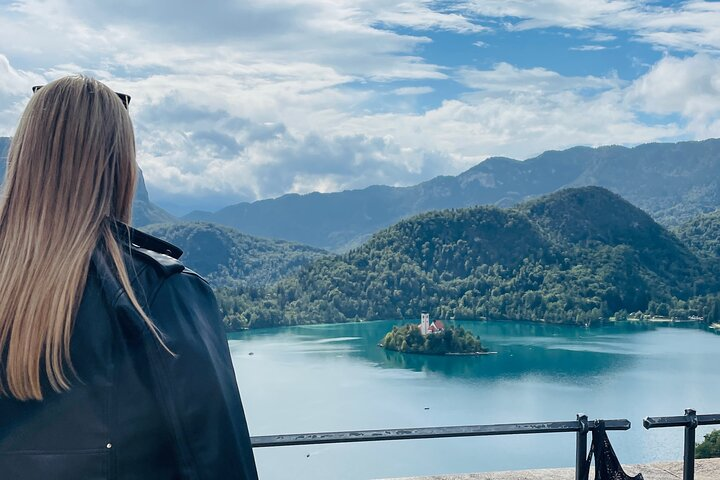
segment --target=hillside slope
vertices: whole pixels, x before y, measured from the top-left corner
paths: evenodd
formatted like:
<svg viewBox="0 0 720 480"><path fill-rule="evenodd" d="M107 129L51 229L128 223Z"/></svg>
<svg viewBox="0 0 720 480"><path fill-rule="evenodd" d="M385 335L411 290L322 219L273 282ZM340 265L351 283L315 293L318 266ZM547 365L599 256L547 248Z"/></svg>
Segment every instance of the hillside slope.
<svg viewBox="0 0 720 480"><path fill-rule="evenodd" d="M706 259L711 259L720 260L720 209L716 211L699 215L679 226L674 231L678 238L690 248L696 254Z"/></svg>
<svg viewBox="0 0 720 480"><path fill-rule="evenodd" d="M182 258L183 263L205 277L216 287L225 287L238 284L247 285L265 285L276 281L315 259L326 256L327 252L315 248L283 241L262 239L243 234L229 227L202 222L183 222L179 223L151 225L142 229L147 232L164 239L180 247L184 252Z"/></svg>

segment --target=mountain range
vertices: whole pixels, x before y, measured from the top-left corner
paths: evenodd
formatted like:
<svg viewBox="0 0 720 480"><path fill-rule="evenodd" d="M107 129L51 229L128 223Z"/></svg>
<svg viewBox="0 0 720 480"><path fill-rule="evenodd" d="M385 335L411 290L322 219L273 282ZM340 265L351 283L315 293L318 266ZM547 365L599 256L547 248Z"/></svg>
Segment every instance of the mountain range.
<svg viewBox="0 0 720 480"><path fill-rule="evenodd" d="M133 213L132 224L136 227L141 227L149 224L176 221L175 217L150 201L149 197L145 184L144 177L141 170L139 170L138 180L136 189L136 193L133 204ZM11 139L7 137L0 137L0 178L4 179L6 167L7 157Z"/></svg>
<svg viewBox="0 0 720 480"><path fill-rule="evenodd" d="M644 144L633 148L613 146L595 148L577 147L562 151L548 151L537 157L523 161L502 157L492 157L456 176L441 176L411 187L372 186L364 189L331 193L289 194L276 198L232 205L213 213L196 211L184 216L185 220L209 221L232 226L248 234L292 241L341 252L360 244L375 232L400 220L425 211L481 205L510 206L529 199L565 188L591 185L602 186L618 194L649 213L658 221L667 226L676 226L698 214L714 210L720 206L720 139L693 142Z"/></svg>
<svg viewBox="0 0 720 480"><path fill-rule="evenodd" d="M373 235L365 244L344 254L319 258L272 285L262 288L247 286L217 291L229 328L254 327L383 319L417 319L424 310L434 318L532 320L586 325L612 317L625 318L631 312L675 316L701 315L711 319L720 314L717 262L706 262L648 214L608 190L600 187L569 188L508 208L485 206L427 212L404 220Z"/></svg>

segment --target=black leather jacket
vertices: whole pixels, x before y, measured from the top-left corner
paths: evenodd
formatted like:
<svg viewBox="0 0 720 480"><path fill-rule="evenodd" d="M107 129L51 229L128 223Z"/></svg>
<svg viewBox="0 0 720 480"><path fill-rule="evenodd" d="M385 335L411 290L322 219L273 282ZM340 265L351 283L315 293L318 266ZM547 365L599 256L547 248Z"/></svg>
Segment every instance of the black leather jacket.
<svg viewBox="0 0 720 480"><path fill-rule="evenodd" d="M158 327L173 355L164 350L132 306L112 271L107 257L98 251L93 257L84 294L77 314L71 342L71 357L78 376L69 392L58 394L45 387L46 399L41 402L20 402L0 396L0 480L211 479L232 479L255 480L257 476L246 423L228 347L215 298L207 282L176 260L182 252L172 245L132 229L118 228L122 243L134 245L126 254L126 263L136 293L146 312Z"/></svg>

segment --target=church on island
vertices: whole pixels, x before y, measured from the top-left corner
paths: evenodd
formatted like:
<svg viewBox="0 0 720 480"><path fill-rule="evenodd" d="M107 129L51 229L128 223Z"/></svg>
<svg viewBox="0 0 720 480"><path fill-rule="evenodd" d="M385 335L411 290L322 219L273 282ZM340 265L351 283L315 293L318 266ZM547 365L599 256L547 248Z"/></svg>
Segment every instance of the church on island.
<svg viewBox="0 0 720 480"><path fill-rule="evenodd" d="M421 321L418 327L422 335L435 334L443 332L445 330L445 326L441 320L436 320L431 323L429 313L421 313Z"/></svg>

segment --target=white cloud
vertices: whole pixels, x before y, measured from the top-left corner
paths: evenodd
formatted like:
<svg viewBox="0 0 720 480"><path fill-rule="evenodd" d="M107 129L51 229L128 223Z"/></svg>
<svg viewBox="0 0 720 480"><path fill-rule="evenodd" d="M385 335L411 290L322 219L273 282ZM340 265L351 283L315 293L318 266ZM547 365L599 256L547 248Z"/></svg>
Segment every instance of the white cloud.
<svg viewBox="0 0 720 480"><path fill-rule="evenodd" d="M356 2L347 1L297 0L277 1L249 0L241 2L204 2L159 0L151 2L101 2L86 0L24 0L0 9L0 42L7 55L33 55L48 64L101 62L121 66L129 58L135 59L134 66L169 66L212 58L216 64L224 62L217 54L218 46L272 63L301 62L329 66L340 74L379 79L410 78L444 78L435 65L427 64L414 53L419 46L430 41L427 37L393 32L375 25L389 2L378 0L366 0L359 9ZM428 26L436 25L445 15L439 15L435 22L426 22ZM415 21L412 15L407 18L408 28Z"/></svg>
<svg viewBox="0 0 720 480"><path fill-rule="evenodd" d="M467 9L479 15L514 19L507 25L514 30L522 30L552 27L583 30L592 28L615 29L629 32L634 38L660 47L677 49L696 52L720 50L720 3L707 1L693 0L678 3L671 6L662 6L650 1L610 0L538 0L531 2L520 0L468 0L466 4Z"/></svg>
<svg viewBox="0 0 720 480"><path fill-rule="evenodd" d="M0 53L0 93L14 96L27 94L31 91L31 87L35 85L41 85L46 82L45 77L41 75L17 69L12 66L6 56Z"/></svg>
<svg viewBox="0 0 720 480"><path fill-rule="evenodd" d="M609 42L613 41L617 39L617 36L607 33L603 33L599 32L594 34L589 39L595 42Z"/></svg>
<svg viewBox="0 0 720 480"><path fill-rule="evenodd" d="M652 67L649 72L636 80L627 92L627 100L634 107L649 113L661 115L681 114L687 121L689 129L698 137L720 136L720 129L718 123L720 119L720 59L703 54L683 59L669 56L664 58Z"/></svg>
<svg viewBox="0 0 720 480"><path fill-rule="evenodd" d="M637 3L625 0L586 0L582 1L568 0L536 0L529 2L522 0L469 0L466 6L469 10L481 15L493 17L514 17L520 19L512 25L516 29L543 28L553 26L560 26L566 28L583 29L600 25L600 20L609 17L621 17L635 10Z"/></svg>
<svg viewBox="0 0 720 480"><path fill-rule="evenodd" d="M468 68L460 69L458 73L458 81L467 86L477 90L489 92L524 92L549 93L563 91L574 91L586 89L604 89L616 87L621 83L617 77L596 77L592 76L580 77L568 77L547 69L539 67L526 69L521 69L503 62L496 65L490 70L480 70Z"/></svg>
<svg viewBox="0 0 720 480"><path fill-rule="evenodd" d="M598 51L605 50L607 47L603 45L580 45L582 46L571 47L568 49L575 51Z"/></svg>
<svg viewBox="0 0 720 480"><path fill-rule="evenodd" d="M251 136L246 130L265 128L247 121L245 131L237 127L240 119L226 119L235 127L219 134L222 124L212 131L196 132L190 134L159 132L143 138L140 162L147 177L155 179L155 187L165 192L165 197L188 196L188 191L197 196L210 196L218 192L233 192L237 197L250 199L274 197L290 192L302 193L364 187L371 184L418 183L429 172L434 175L442 173L444 165L443 156L400 146L389 137L358 135L347 136L310 134L303 136L294 135L281 126L276 126L272 135Z"/></svg>
<svg viewBox="0 0 720 480"><path fill-rule="evenodd" d="M36 73L15 68L11 64L7 57L0 52L0 136L7 136L11 134L24 108L26 101L30 94L32 86L45 84L47 81L44 76Z"/></svg>
<svg viewBox="0 0 720 480"><path fill-rule="evenodd" d="M389 25L407 27L423 30L439 29L453 31L461 33L474 33L491 30L489 28L472 22L462 15L455 13L442 12L428 8L435 2L429 1L417 1L394 2L385 2L386 9L380 10L377 21Z"/></svg>
<svg viewBox="0 0 720 480"><path fill-rule="evenodd" d="M417 87L404 87L392 90L393 94L402 96L413 95L420 95L432 93L435 90L431 87L427 86L419 86Z"/></svg>

